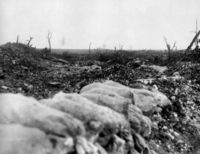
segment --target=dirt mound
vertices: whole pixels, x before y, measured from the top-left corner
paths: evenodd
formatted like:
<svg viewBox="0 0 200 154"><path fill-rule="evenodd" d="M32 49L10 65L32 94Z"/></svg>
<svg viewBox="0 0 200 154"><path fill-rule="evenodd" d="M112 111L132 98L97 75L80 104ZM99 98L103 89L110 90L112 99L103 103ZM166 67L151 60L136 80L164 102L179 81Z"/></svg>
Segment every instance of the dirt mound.
<svg viewBox="0 0 200 154"><path fill-rule="evenodd" d="M1 46L0 49L0 60L1 58L0 64L8 69L16 69L24 67L24 68L28 67L27 68L32 70L36 69L40 69L43 67L41 66L42 56L41 51L34 49L36 48L29 47L23 44L8 43L6 44Z"/></svg>

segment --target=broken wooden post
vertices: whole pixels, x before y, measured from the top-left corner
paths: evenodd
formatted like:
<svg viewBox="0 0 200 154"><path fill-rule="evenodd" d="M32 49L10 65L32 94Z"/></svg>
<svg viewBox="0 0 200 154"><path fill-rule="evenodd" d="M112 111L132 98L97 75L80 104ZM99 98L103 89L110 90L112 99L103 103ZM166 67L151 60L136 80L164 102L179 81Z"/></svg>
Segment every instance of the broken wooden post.
<svg viewBox="0 0 200 154"><path fill-rule="evenodd" d="M28 39L27 42L28 40L27 46L33 46L31 45L30 44L33 39L33 37L30 37L29 41Z"/></svg>
<svg viewBox="0 0 200 154"><path fill-rule="evenodd" d="M200 29L197 34L196 32L196 34L190 44L185 51L185 53L189 51L198 38L198 37L200 34Z"/></svg>

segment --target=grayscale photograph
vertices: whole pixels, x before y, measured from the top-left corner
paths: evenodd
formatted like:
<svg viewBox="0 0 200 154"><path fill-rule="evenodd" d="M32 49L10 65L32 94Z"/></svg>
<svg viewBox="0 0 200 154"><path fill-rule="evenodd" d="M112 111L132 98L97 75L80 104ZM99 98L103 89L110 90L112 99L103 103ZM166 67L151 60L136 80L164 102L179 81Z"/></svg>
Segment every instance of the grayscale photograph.
<svg viewBox="0 0 200 154"><path fill-rule="evenodd" d="M200 154L200 0L0 0L0 154Z"/></svg>

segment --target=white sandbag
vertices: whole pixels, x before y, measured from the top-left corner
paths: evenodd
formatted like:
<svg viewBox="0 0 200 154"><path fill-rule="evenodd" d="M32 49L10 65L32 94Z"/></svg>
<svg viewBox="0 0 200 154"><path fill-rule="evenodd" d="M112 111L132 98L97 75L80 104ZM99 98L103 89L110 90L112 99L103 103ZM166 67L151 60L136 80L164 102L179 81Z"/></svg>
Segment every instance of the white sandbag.
<svg viewBox="0 0 200 154"><path fill-rule="evenodd" d="M85 93L83 92L90 91L92 89L96 88L100 88L104 89L107 93L111 93L109 92L111 91L118 94L119 95L123 97L131 100L132 102L133 100L133 95L130 89L125 87L126 86L118 86L108 85L104 83L100 83L96 82L97 83L93 83L86 86L82 88L80 93ZM132 103L134 103L133 101Z"/></svg>
<svg viewBox="0 0 200 154"><path fill-rule="evenodd" d="M40 130L36 128L32 128L26 127L20 125L10 124L11 125L4 124L0 124L0 154L53 154L53 152L52 145L48 139L48 138L45 133Z"/></svg>
<svg viewBox="0 0 200 154"><path fill-rule="evenodd" d="M132 129L134 129L136 133L138 133L145 137L149 136L151 133L151 125L152 125L151 121L147 116L143 115L141 110L136 106L134 105L130 105L128 108L128 119L130 123Z"/></svg>
<svg viewBox="0 0 200 154"><path fill-rule="evenodd" d="M15 94L8 93L4 94L0 94L0 123L3 124L9 124L13 123L20 124L27 126L34 127L38 128L46 132L50 133L64 136L68 135L77 136L75 135L85 134L85 130L83 125L82 122L70 115L60 111L39 103L38 101L33 98L24 96L20 94Z"/></svg>
<svg viewBox="0 0 200 154"><path fill-rule="evenodd" d="M171 104L170 100L162 93L158 91L151 91L144 89L132 89L132 93L133 91L135 105L137 105L143 112L145 114L149 116L160 107L167 106L165 105Z"/></svg>
<svg viewBox="0 0 200 154"><path fill-rule="evenodd" d="M135 133L134 135L135 147L138 152L144 154L150 154L150 151L148 146L146 142L145 143L145 139L141 136L140 135L140 134Z"/></svg>
<svg viewBox="0 0 200 154"><path fill-rule="evenodd" d="M101 94L106 95L112 97L117 97L115 96L120 97L122 97L115 92L108 89L106 89L102 86L103 87L96 87L86 91L85 91L80 94L88 93ZM124 98L123 96L122 98Z"/></svg>
<svg viewBox="0 0 200 154"><path fill-rule="evenodd" d="M83 96L95 103L101 105L106 106L114 110L125 115L125 116L129 121L131 128L135 130L138 133L140 133L145 136L149 136L151 132L151 122L149 118L143 115L141 110L136 106L132 104L126 99L124 97L118 96L113 97L106 95L101 94L93 93L86 92L81 94Z"/></svg>
<svg viewBox="0 0 200 154"><path fill-rule="evenodd" d="M107 107L96 104L92 102L84 97L76 93L68 94L61 92L57 93L52 99L46 99L40 100L40 102L56 109L58 109L65 112L70 114L79 119L87 123L87 122L94 121L99 121L105 126L107 126L111 128L118 128L121 126L126 126L128 127L129 125L127 121L123 115L118 113L113 110L112 110Z"/></svg>
<svg viewBox="0 0 200 154"><path fill-rule="evenodd" d="M131 104L130 100L125 98L118 95L109 95L98 93L98 89L97 88L95 92L93 91L92 90L85 93L83 93L80 95L99 105L106 106L120 113L122 113L126 116L127 115L128 105Z"/></svg>

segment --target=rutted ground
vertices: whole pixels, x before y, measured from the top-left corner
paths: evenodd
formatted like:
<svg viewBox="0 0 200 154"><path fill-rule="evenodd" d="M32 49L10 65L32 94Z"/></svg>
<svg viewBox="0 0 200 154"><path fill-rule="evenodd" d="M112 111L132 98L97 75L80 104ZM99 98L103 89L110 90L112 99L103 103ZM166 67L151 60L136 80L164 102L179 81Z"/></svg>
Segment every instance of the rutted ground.
<svg viewBox="0 0 200 154"><path fill-rule="evenodd" d="M94 153L98 148L101 153L105 151L122 153L123 150L126 153L131 150L140 153L144 152L169 153L198 153L200 137L199 134L200 125L199 112L199 72L198 63L184 62L179 62L164 69L162 67L143 65L139 62L133 59L125 63L100 62L94 61L71 64L63 60L48 56L37 50L21 44L7 44L0 48L0 92L22 93L27 96L34 96L37 100L30 98L24 98L30 99L40 106L41 110L48 108L53 117L45 114L41 114L46 121L42 119L38 120L36 114L28 114L31 109L26 104L24 99L19 100L21 107L25 105L27 110L19 111L16 103L14 107L11 102L10 106L3 103L6 109L1 111L2 113L7 109L10 111L14 110L17 115L23 114L17 118L11 114L11 119L8 123L15 121L24 126L6 125L2 125L0 129L6 128L8 133L12 128L16 128L16 132L11 135L1 137L10 138L19 134L31 143L36 141L36 150L43 148L52 150L52 141L57 140L58 146L53 147L54 151L59 150L63 152L76 150L80 152L93 150ZM23 123L22 122L25 115L30 115L30 121ZM30 131L37 134L35 137L29 136L25 133ZM37 136L42 140L44 144L37 142ZM57 127L52 127L50 122L57 123ZM35 117L34 126L30 124ZM23 146L27 147L29 142L25 142ZM99 112L95 112L93 108L98 109ZM116 144L119 147L127 147L125 148L116 148ZM66 93L57 93L62 90ZM77 137L71 134L80 134ZM68 144L63 146L64 141ZM15 141L17 147L19 142ZM64 121L63 116L67 117ZM5 115L10 112L4 112ZM75 92L79 94L71 94ZM72 121L76 121L75 125ZM35 127L35 129L28 127ZM25 130L20 132L23 128ZM1 122L4 121L0 118ZM88 146L93 148L87 148ZM112 80L117 82L109 81ZM37 102L42 99L39 103Z"/></svg>

